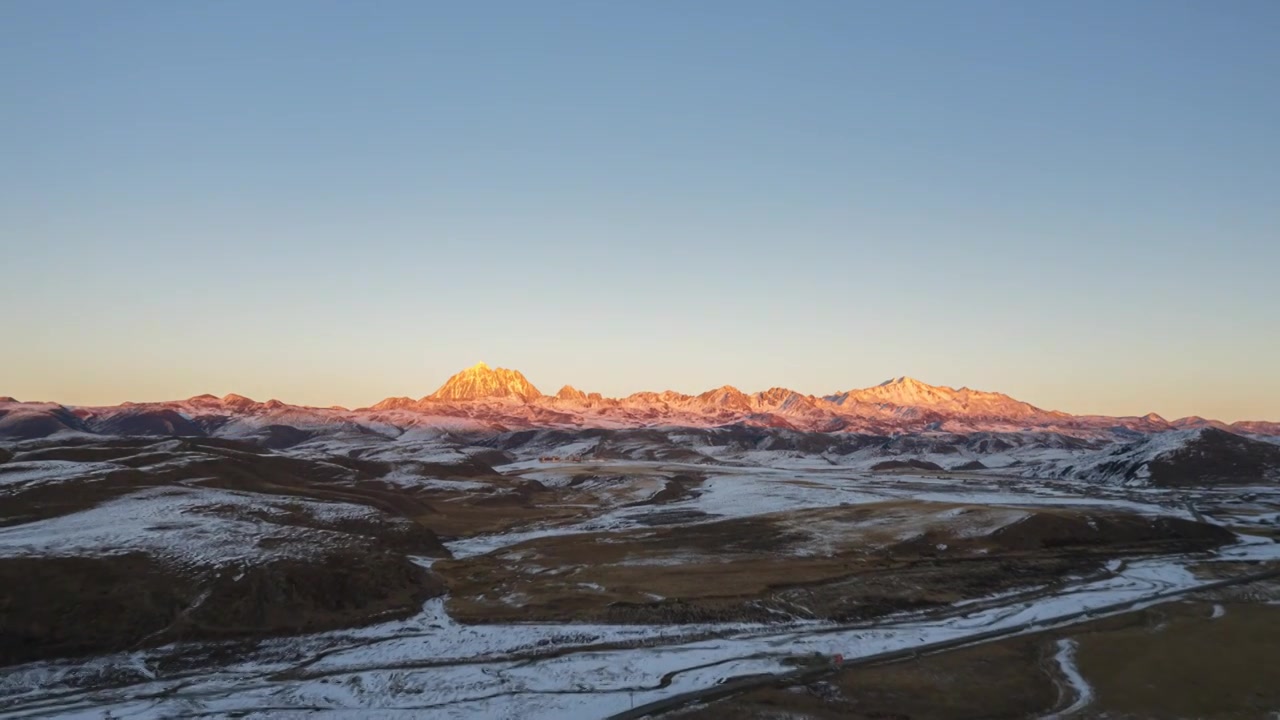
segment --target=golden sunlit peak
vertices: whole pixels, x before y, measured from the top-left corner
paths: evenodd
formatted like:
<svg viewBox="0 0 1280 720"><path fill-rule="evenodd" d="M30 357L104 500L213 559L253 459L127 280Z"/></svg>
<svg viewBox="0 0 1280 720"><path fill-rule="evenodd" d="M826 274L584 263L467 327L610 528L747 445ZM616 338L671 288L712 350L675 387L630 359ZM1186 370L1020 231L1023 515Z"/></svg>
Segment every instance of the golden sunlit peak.
<svg viewBox="0 0 1280 720"><path fill-rule="evenodd" d="M441 400L471 400L487 398L518 398L527 401L541 397L541 393L519 372L502 368L491 368L482 361L473 366L455 374L429 398Z"/></svg>

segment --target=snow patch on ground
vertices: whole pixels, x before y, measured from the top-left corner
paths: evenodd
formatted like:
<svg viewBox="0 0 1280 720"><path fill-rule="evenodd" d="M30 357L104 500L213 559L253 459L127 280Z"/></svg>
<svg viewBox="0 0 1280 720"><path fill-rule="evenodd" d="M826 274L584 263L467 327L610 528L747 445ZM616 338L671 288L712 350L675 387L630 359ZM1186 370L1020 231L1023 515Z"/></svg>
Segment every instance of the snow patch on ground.
<svg viewBox="0 0 1280 720"><path fill-rule="evenodd" d="M271 516L300 510L322 522L374 516L378 512L365 506L289 499L265 502L262 495L207 488L169 487L146 489L82 511L24 524L0 528L0 555L87 556L118 555L138 550L183 567L259 563L268 556L310 556L340 536L327 531L273 524L252 514ZM301 542L281 543L267 550L261 542L267 538L306 540Z"/></svg>
<svg viewBox="0 0 1280 720"><path fill-rule="evenodd" d="M1059 713L1055 717L1069 716L1079 712L1092 703L1094 695L1092 688L1080 672L1075 662L1076 641L1070 639L1060 639L1057 644L1058 648L1055 658L1060 670L1071 686L1076 697L1072 704Z"/></svg>
<svg viewBox="0 0 1280 720"><path fill-rule="evenodd" d="M0 491L10 491L40 484L52 483L101 475L121 469L120 465L107 462L87 462L48 460L38 461L14 461L0 465Z"/></svg>

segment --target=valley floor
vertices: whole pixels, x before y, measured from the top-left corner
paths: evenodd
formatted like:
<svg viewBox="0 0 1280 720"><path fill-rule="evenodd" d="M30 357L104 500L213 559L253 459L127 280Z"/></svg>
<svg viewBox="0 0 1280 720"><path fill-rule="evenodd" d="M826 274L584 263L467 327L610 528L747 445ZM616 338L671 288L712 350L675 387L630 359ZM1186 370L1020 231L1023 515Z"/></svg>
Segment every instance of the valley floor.
<svg viewBox="0 0 1280 720"><path fill-rule="evenodd" d="M700 717L966 717L1110 711L1122 716L1215 715L1215 707L1197 705L1192 692L1166 694L1138 667L1165 657L1203 658L1215 642L1244 642L1258 674L1271 671L1259 643L1274 642L1275 608L1280 551L1263 519L1280 505L1277 489L1179 490L1112 488L963 473L915 474L858 472L806 462L761 466L664 463L633 460L545 463L534 460L500 466L501 482L537 483L544 498L514 506L505 528L455 533L445 544L453 558L413 557L443 578L448 589L409 617L348 629L268 639L181 643L72 660L32 662L0 670L0 717L267 717L318 712L339 717L516 718L601 718L648 707ZM432 508L459 524L473 509L445 483ZM1223 717L1280 700L1264 693L1240 705L1223 694ZM743 683L723 705L709 705L712 689ZM1259 684L1235 674L1223 680L1222 693ZM903 660L864 668L858 659ZM979 663L997 684L972 676ZM847 668L831 674L836 654Z"/></svg>

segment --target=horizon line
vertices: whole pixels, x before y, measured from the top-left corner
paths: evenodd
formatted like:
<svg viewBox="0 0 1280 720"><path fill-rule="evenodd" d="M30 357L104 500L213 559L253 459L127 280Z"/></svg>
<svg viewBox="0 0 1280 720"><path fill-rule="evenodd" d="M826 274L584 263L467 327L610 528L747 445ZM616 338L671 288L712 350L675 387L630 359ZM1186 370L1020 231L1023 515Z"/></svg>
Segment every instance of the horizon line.
<svg viewBox="0 0 1280 720"><path fill-rule="evenodd" d="M1261 419L1220 420L1197 414L1168 418L1154 411L1138 414L1075 413L1043 407L1001 391L981 390L964 385L959 387L932 384L909 375L896 375L878 383L821 394L804 393L781 385L774 385L761 390L745 391L731 384L719 385L700 392L688 393L668 388L663 390L637 390L625 395L609 396L598 393L602 399L618 401L640 394L660 394L671 393L687 397L695 397L721 389L731 389L748 396L761 394L773 390L785 390L807 398L825 400L830 397L882 387L896 382L911 381L930 388L961 392L965 391L993 395L1000 395L1016 402L1024 403L1046 413L1059 413L1075 417L1154 418L1167 423L1172 423L1184 420L1201 420L1229 425L1254 422L1275 422ZM491 365L481 361L448 376L436 390L416 398L409 395L389 395L365 405L350 406L335 404L325 405L290 402L275 396L261 401L233 391L222 395L206 392L193 394L186 397L149 400L123 400L119 402L102 404L65 402L56 400L26 400L0 393L0 400L8 400L21 404L50 404L70 408L105 408L132 405L150 405L183 402L200 398L211 398L222 401L234 396L258 404L279 403L286 406L310 409L355 412L372 409L374 405L393 399L407 399L414 402L434 401L441 402L469 402L454 400L434 400L432 396L446 386L451 379L470 370L482 369L517 373L537 391L540 398L556 398L556 393L544 393L519 370ZM584 393L589 392L567 382L560 389L567 387ZM527 400L516 398L527 404Z"/></svg>

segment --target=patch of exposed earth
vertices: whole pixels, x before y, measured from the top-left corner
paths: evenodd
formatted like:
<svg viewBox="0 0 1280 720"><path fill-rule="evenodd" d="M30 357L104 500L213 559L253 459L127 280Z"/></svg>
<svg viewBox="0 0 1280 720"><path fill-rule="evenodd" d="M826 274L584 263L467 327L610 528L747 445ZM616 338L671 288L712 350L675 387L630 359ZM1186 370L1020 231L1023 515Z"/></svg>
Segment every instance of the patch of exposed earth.
<svg viewBox="0 0 1280 720"><path fill-rule="evenodd" d="M1280 639L1280 595L1271 594L1271 601L1213 603L1192 601L1164 604L1064 629L1027 635L887 664L848 668L811 684L766 686L727 700L675 713L670 717L692 720L732 717L748 720L813 720L906 718L932 720L1043 717L1173 718L1267 718L1280 706L1280 674L1273 663Z"/></svg>
<svg viewBox="0 0 1280 720"><path fill-rule="evenodd" d="M1232 540L1234 535L1216 526L1189 520L1099 510L1037 509L894 501L833 508L815 508L682 525L539 537L482 555L437 562L435 568L449 585L449 613L466 622L554 621L637 622L733 622L790 619L854 620L947 605L987 594L1060 581L1099 570L1107 560L1120 557L1208 551Z"/></svg>

